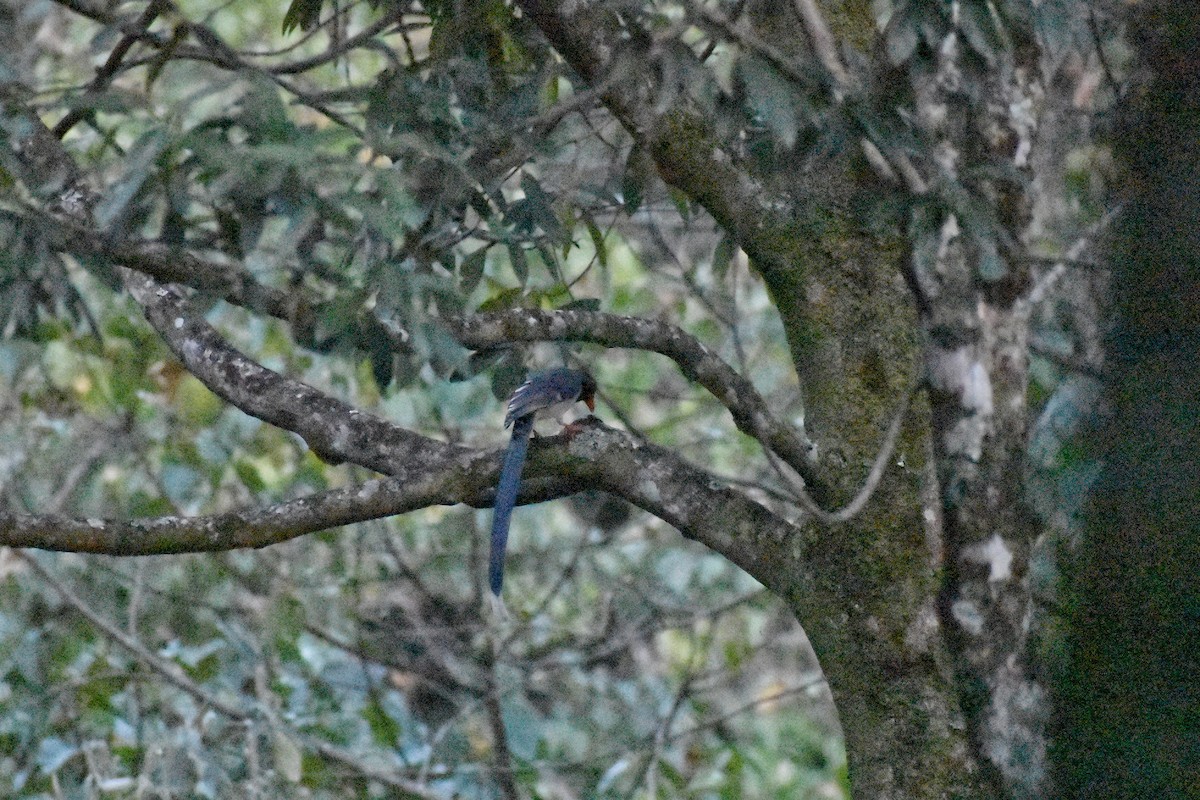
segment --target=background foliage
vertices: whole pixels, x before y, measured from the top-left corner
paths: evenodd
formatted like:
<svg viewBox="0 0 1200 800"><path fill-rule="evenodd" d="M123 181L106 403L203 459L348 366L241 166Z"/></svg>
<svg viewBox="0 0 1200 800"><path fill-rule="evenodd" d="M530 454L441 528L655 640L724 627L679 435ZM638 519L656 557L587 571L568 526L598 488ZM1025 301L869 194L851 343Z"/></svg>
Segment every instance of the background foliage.
<svg viewBox="0 0 1200 800"><path fill-rule="evenodd" d="M100 189L93 220L111 243L136 234L232 263L301 304L282 314L209 297L207 319L255 360L417 430L482 446L502 442L500 402L529 366L579 360L599 375L604 416L770 497L780 480L712 398L693 389L660 357L627 351L539 346L470 354L437 325L436 316L472 309L593 307L652 317L662 310L753 379L776 411L801 416L779 324L745 260L705 217L656 181L652 166L523 21L498 2L376 3L257 0L137 2L6 3L3 90L33 104ZM480 563L487 512L445 507L305 538L267 550L121 560L98 556L0 553L0 795L19 797L241 797L494 796L507 774L531 797L842 797L845 765L822 681L797 623L749 577L616 500L589 496L517 512L507 595L515 624L496 628L483 612ZM227 407L174 362L100 256L63 256L27 211L54 189L20 184L13 163L3 166L0 275L0 484L6 509L110 517L194 514L294 497L363 478L363 469L324 464L295 437ZM697 30L686 47L664 34L655 69L676 70L663 85L704 102L716 118L759 122L747 152L770 163L802 138L840 146L818 109L798 103L771 65L714 52L704 71L684 48L707 46ZM673 33L679 8L628 6Z"/></svg>

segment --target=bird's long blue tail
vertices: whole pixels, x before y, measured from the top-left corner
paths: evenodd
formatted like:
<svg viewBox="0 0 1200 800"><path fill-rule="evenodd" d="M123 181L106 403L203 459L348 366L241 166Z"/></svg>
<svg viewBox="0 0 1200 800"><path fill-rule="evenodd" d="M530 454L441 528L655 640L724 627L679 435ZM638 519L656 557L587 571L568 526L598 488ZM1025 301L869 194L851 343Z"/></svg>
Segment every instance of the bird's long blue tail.
<svg viewBox="0 0 1200 800"><path fill-rule="evenodd" d="M534 422L534 414L514 419L512 437L506 453L495 497L489 565L489 580L492 593L499 598L503 582L505 554L511 516L516 501L523 467Z"/></svg>

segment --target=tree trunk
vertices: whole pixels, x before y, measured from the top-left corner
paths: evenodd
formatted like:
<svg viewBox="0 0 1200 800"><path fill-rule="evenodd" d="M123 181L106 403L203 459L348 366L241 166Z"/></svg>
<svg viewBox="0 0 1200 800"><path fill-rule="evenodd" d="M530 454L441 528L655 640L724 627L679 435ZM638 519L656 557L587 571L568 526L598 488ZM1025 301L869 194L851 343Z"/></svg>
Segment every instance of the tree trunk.
<svg viewBox="0 0 1200 800"><path fill-rule="evenodd" d="M1200 8L1190 3L1157 2L1133 7L1134 40L1145 72L1120 110L1115 151L1121 169L1118 201L1123 204L1111 249L1114 325L1108 339L1104 392L1110 414L1092 433L1092 453L1103 467L1090 495L1082 553L1068 576L1072 587L1068 666L1058 674L1055 763L1063 798L1200 797L1200 527L1200 380L1197 376L1200 330L1200 66L1195 45L1200 35Z"/></svg>

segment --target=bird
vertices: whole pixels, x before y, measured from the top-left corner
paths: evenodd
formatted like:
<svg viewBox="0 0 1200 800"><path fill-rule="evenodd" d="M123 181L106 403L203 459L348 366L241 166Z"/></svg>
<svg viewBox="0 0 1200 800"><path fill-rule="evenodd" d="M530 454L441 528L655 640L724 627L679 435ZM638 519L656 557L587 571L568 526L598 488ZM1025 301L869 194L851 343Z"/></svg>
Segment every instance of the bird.
<svg viewBox="0 0 1200 800"><path fill-rule="evenodd" d="M592 413L595 409L596 382L588 372L562 367L532 374L515 390L508 401L504 427L512 426L512 436L506 451L495 498L489 564L489 582L491 591L498 600L502 590L505 553L512 510L515 504L529 441L532 434L535 418L561 418L576 402L583 402Z"/></svg>

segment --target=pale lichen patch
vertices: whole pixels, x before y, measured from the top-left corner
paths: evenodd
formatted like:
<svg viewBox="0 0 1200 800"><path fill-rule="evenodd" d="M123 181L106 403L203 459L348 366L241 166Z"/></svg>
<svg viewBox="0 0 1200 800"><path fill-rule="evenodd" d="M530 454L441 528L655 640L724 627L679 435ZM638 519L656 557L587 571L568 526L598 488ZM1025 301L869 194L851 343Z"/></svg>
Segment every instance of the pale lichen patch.
<svg viewBox="0 0 1200 800"><path fill-rule="evenodd" d="M986 564L989 569L988 582L993 583L1008 581L1012 576L1012 565L1014 558L1013 553L999 534L995 534L985 542L965 548L962 555L966 560L980 564Z"/></svg>
<svg viewBox="0 0 1200 800"><path fill-rule="evenodd" d="M968 600L956 600L951 607L951 612L954 618L964 630L973 635L979 635L983 629L984 619L975 603Z"/></svg>

